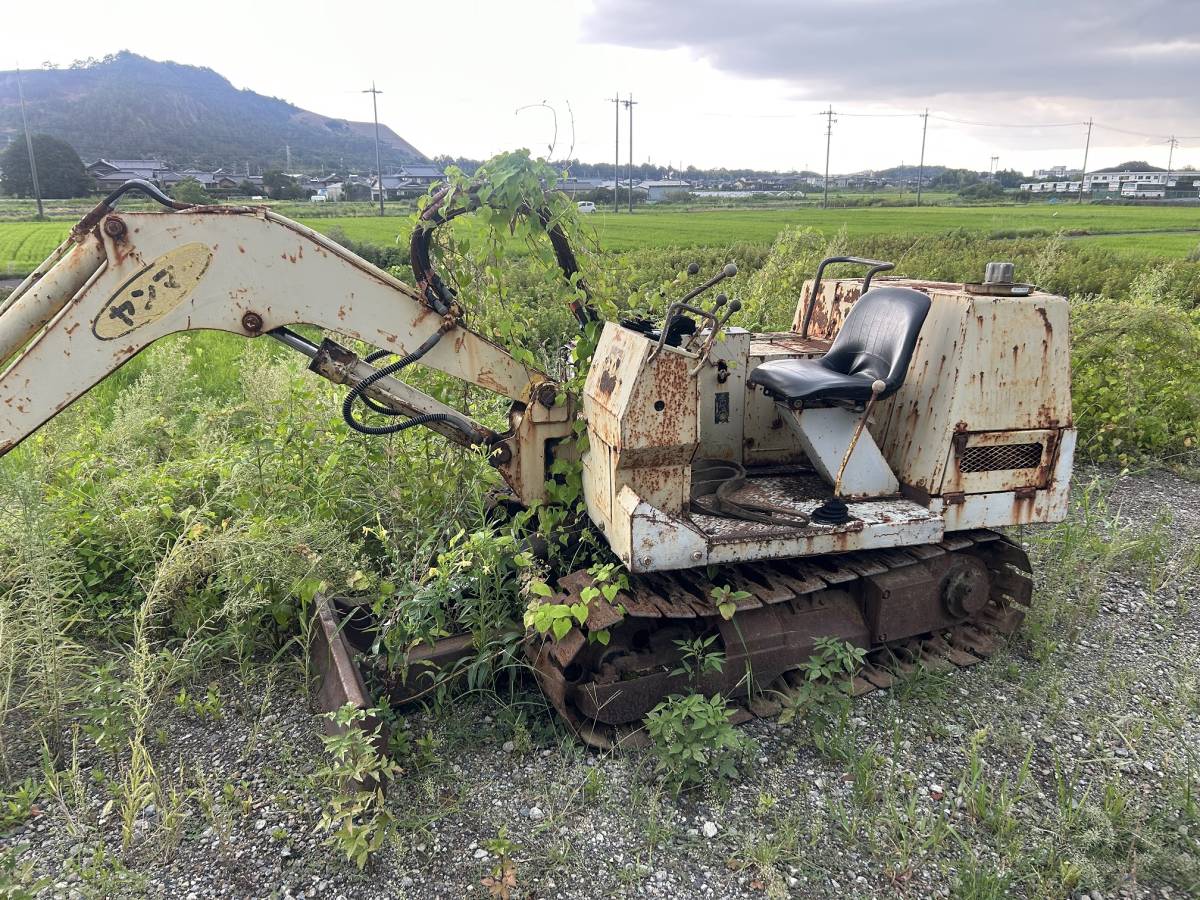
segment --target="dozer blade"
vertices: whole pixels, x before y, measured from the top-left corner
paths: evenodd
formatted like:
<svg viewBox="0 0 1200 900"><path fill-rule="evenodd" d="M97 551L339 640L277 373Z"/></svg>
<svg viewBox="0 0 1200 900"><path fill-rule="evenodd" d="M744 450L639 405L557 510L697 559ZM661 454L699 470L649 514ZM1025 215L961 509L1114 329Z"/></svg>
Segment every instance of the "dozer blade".
<svg viewBox="0 0 1200 900"><path fill-rule="evenodd" d="M559 640L531 635L525 647L545 695L581 739L593 746L627 745L645 739L639 729L644 716L669 695L694 690L728 698L740 717L775 715L821 638L835 637L867 651L867 662L852 682L854 696L890 687L895 679L923 668L935 670L972 666L994 653L1019 625L1032 594L1031 566L1021 548L997 532L978 530L952 535L938 545L729 566L708 580L701 569L630 576L630 586L610 603L593 599L587 628L609 630L609 643L589 640L586 631L576 627ZM682 642L713 636L726 661L719 672L706 672L695 684L680 669ZM731 620L724 620L710 598L714 586L746 592ZM573 603L592 581L584 571L560 579L561 594L549 602Z"/></svg>

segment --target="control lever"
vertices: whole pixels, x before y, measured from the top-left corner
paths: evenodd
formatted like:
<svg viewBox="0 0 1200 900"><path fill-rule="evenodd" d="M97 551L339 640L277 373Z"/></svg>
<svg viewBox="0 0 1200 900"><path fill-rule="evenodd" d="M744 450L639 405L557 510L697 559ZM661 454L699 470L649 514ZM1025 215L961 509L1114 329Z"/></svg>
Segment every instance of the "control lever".
<svg viewBox="0 0 1200 900"><path fill-rule="evenodd" d="M665 343L673 321L681 311L693 313L711 323L711 335L706 344L709 348L717 332L731 314L741 308L740 301L734 301L730 309L722 319L718 319L716 312L726 302L724 294L718 295L717 301L712 310L704 310L688 302L722 281L736 275L738 271L736 264L728 263L718 273L671 304L668 308L660 337L657 344L647 359L652 360L661 350ZM699 265L694 262L689 265L687 270L690 275L699 272Z"/></svg>
<svg viewBox="0 0 1200 900"><path fill-rule="evenodd" d="M705 291L710 289L723 280L735 276L739 270L734 263L728 263L715 275L702 284L687 293L680 299L679 303L686 303ZM688 266L688 274L695 274L699 269L698 264L693 263Z"/></svg>

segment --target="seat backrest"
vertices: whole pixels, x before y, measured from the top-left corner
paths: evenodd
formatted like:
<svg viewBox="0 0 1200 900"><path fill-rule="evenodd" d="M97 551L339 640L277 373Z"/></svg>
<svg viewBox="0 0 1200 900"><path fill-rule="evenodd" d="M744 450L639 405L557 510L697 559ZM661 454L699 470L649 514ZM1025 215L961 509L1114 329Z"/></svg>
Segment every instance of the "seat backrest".
<svg viewBox="0 0 1200 900"><path fill-rule="evenodd" d="M931 305L930 297L919 291L901 286L882 286L870 289L854 303L828 352L820 361L823 366L846 375L865 375L885 381L886 387L881 397L889 396L903 385L918 335Z"/></svg>

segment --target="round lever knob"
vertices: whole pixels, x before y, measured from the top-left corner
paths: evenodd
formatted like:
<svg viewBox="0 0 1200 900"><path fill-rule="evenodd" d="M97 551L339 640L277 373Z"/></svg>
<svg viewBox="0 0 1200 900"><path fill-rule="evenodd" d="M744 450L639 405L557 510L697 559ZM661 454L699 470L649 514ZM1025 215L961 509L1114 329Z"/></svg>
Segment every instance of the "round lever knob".
<svg viewBox="0 0 1200 900"><path fill-rule="evenodd" d="M723 306L728 300L727 294L720 293L716 296L713 309L716 310Z"/></svg>
<svg viewBox="0 0 1200 900"><path fill-rule="evenodd" d="M699 271L700 267L697 262L690 262L687 267L687 274L690 276L696 275Z"/></svg>
<svg viewBox="0 0 1200 900"><path fill-rule="evenodd" d="M735 312L739 311L742 307L742 302L738 299L734 299L731 303L729 308L731 312Z"/></svg>
<svg viewBox="0 0 1200 900"><path fill-rule="evenodd" d="M886 383L880 379L876 379L872 384L872 392L875 396L881 394L886 388Z"/></svg>
<svg viewBox="0 0 1200 900"><path fill-rule="evenodd" d="M737 266L733 263L729 263L722 269L724 277L732 277L736 275L738 271Z"/></svg>

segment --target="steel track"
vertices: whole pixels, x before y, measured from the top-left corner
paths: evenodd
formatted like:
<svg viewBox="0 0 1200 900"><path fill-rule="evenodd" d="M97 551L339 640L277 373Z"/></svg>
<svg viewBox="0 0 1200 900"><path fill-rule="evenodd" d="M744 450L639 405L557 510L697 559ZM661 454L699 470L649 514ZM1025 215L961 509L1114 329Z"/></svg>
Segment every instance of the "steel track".
<svg viewBox="0 0 1200 900"><path fill-rule="evenodd" d="M776 715L800 682L798 667L809 660L816 637L836 636L867 649L866 663L852 681L855 697L885 688L920 667L936 670L972 666L993 655L1021 623L1032 596L1031 566L1024 551L1004 535L986 529L949 534L942 543L808 559L763 562L722 568L709 581L702 569L629 577L630 585L609 603L600 597L591 601L586 629L574 628L559 640L531 636L525 648L543 692L576 734L587 744L601 748L643 744L642 717L666 695L694 690L728 697L737 722ZM723 672L695 681L676 673L679 653L675 640L718 633L727 659ZM736 614L726 622L710 598L713 585L728 586L749 595L738 600ZM560 593L549 602L580 603L580 591L593 583L585 571L561 578ZM608 646L589 639L588 631L609 630Z"/></svg>

